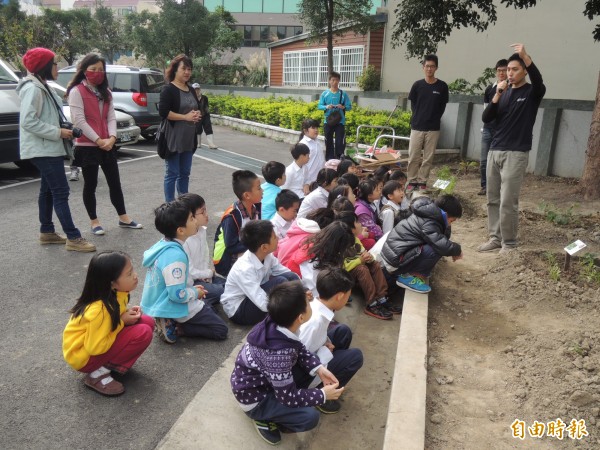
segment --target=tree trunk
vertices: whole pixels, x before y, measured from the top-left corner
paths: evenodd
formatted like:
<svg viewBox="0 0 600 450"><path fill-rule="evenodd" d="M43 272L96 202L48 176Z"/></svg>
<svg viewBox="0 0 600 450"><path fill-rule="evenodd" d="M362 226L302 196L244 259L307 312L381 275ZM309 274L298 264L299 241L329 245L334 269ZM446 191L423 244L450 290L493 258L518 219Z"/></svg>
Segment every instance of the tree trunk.
<svg viewBox="0 0 600 450"><path fill-rule="evenodd" d="M600 73L599 75L598 84L594 110L593 112L589 138L586 153L586 159L580 185L585 200L596 200L600 199Z"/></svg>

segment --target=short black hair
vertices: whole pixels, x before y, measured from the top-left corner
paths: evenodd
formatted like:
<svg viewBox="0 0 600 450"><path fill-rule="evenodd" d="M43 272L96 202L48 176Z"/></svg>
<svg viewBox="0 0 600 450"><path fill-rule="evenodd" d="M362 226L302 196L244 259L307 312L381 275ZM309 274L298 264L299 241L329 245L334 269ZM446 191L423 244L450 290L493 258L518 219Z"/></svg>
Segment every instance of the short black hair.
<svg viewBox="0 0 600 450"><path fill-rule="evenodd" d="M287 210L292 207L295 203L299 203L300 199L298 195L294 192L288 189L282 189L277 195L275 199L275 206L277 211L282 207Z"/></svg>
<svg viewBox="0 0 600 450"><path fill-rule="evenodd" d="M327 300L331 298L335 295L341 292L345 293L351 290L355 283L351 275L344 268L328 267L320 271L317 277L316 286L319 296L323 300Z"/></svg>
<svg viewBox="0 0 600 450"><path fill-rule="evenodd" d="M358 220L358 217L354 211L348 211L342 210L344 211L337 211L335 214L335 220L343 223L347 225L351 230L355 230L355 224Z"/></svg>
<svg viewBox="0 0 600 450"><path fill-rule="evenodd" d="M346 157L342 157L340 162L337 167L338 176L340 177L346 173L348 173L348 169L353 166L354 166L358 165L350 158Z"/></svg>
<svg viewBox="0 0 600 450"><path fill-rule="evenodd" d="M508 59L507 66L509 62L514 61L518 61L522 67L522 68L526 70L526 65L524 61L521 58L518 53L513 53Z"/></svg>
<svg viewBox="0 0 600 450"><path fill-rule="evenodd" d="M393 194L393 192L399 189L402 190L402 186L399 182L395 180L391 180L391 181L386 182L383 188L382 193L382 194L385 199L389 199L388 196Z"/></svg>
<svg viewBox="0 0 600 450"><path fill-rule="evenodd" d="M154 210L155 218L155 228L168 239L175 239L177 236L177 229L180 227L185 227L191 212L188 205L178 200L175 200L170 202L164 203Z"/></svg>
<svg viewBox="0 0 600 450"><path fill-rule="evenodd" d="M328 208L319 208L312 211L307 214L306 219L311 220L317 223L321 230L334 221L334 213L332 209Z"/></svg>
<svg viewBox="0 0 600 450"><path fill-rule="evenodd" d="M285 165L280 162L274 161L268 161L262 168L262 174L266 182L273 184L276 184L276 180L283 177L286 169Z"/></svg>
<svg viewBox="0 0 600 450"><path fill-rule="evenodd" d="M177 200L188 206L191 213L195 215L197 210L205 206L205 200L200 195L192 193L186 193L179 196Z"/></svg>
<svg viewBox="0 0 600 450"><path fill-rule="evenodd" d="M318 120L310 118L306 118L308 119L304 119L301 125L302 131L307 130L312 127L319 128L320 124ZM300 139L301 141L302 137L303 139L304 133L302 133Z"/></svg>
<svg viewBox="0 0 600 450"><path fill-rule="evenodd" d="M341 176L341 179L345 180L346 184L350 185L350 186L354 192L357 189L360 182L360 181L359 177L355 174L347 172Z"/></svg>
<svg viewBox="0 0 600 450"><path fill-rule="evenodd" d="M300 156L310 154L310 150L308 146L302 143L298 143L294 145L289 149L294 160L297 160Z"/></svg>
<svg viewBox="0 0 600 450"><path fill-rule="evenodd" d="M463 209L462 211L462 206L458 198L452 195L446 195L437 196L435 202L436 206L445 211L448 217L458 218L462 217Z"/></svg>
<svg viewBox="0 0 600 450"><path fill-rule="evenodd" d="M290 327L299 316L307 311L308 305L306 297L306 292L300 280L295 281L290 281L282 283L273 288L269 295L267 310L272 320L278 325L286 328Z"/></svg>
<svg viewBox="0 0 600 450"><path fill-rule="evenodd" d="M317 175L316 182L318 186L324 187L330 185L334 180L338 178L337 172L335 170L327 168L321 168Z"/></svg>
<svg viewBox="0 0 600 450"><path fill-rule="evenodd" d="M508 60L506 59L502 59L498 60L495 66L495 69L497 69L500 67L507 67L508 63Z"/></svg>
<svg viewBox="0 0 600 450"><path fill-rule="evenodd" d="M328 80L332 78L338 78L336 79L341 80L341 76L340 73L333 71L332 70L329 74Z"/></svg>
<svg viewBox="0 0 600 450"><path fill-rule="evenodd" d="M273 224L267 220L251 220L240 230L240 242L247 247L250 252L254 253L264 244L268 244L271 240L273 232Z"/></svg>
<svg viewBox="0 0 600 450"><path fill-rule="evenodd" d="M435 64L437 68L438 65L438 59L437 55L431 54L426 54L423 60L423 64L424 66L427 61L433 61Z"/></svg>
<svg viewBox="0 0 600 450"><path fill-rule="evenodd" d="M244 192L250 192L255 179L259 178L255 173L249 170L235 170L232 175L232 186L234 193L238 199L242 200Z"/></svg>
<svg viewBox="0 0 600 450"><path fill-rule="evenodd" d="M407 176L403 171L399 170L394 170L389 176L389 181L396 181L407 180Z"/></svg>

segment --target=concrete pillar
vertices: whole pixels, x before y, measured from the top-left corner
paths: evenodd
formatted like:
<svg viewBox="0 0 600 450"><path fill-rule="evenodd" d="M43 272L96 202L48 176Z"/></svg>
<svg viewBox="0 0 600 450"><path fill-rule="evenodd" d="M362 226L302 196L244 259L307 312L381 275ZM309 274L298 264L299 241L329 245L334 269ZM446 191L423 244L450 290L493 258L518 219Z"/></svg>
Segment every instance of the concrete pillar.
<svg viewBox="0 0 600 450"><path fill-rule="evenodd" d="M556 147L556 142L560 124L562 112L562 108L545 108L543 115L538 146L534 168L534 174L544 176L551 175L554 154Z"/></svg>
<svg viewBox="0 0 600 450"><path fill-rule="evenodd" d="M455 146L461 150L460 155L461 159L465 159L467 152L469 137L469 132L473 107L473 102L460 102L458 110L457 119L455 139Z"/></svg>

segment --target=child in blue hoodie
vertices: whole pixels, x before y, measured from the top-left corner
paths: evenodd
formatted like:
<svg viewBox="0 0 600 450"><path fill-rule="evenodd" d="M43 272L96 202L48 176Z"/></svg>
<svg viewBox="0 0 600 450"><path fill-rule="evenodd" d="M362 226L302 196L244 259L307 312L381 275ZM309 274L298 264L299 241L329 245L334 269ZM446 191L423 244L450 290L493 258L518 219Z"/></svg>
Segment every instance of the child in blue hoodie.
<svg viewBox="0 0 600 450"><path fill-rule="evenodd" d="M233 393L241 408L253 421L259 436L273 446L281 441L280 431L301 432L310 430L318 424L319 414L317 410L329 400L337 400L343 392L336 377L320 362L318 357L308 351L297 335L300 325L308 321L313 312L301 281L293 281L280 284L271 291L267 307L269 315L255 326L248 335L247 342L239 352L230 381ZM318 375L325 385L321 388L300 389L296 386L291 369L297 365L312 376Z"/></svg>
<svg viewBox="0 0 600 450"><path fill-rule="evenodd" d="M227 325L214 311L210 305L206 304L202 299L206 293L201 286L193 286L192 280L189 276L189 266L188 257L183 247L185 240L198 232L198 224L188 205L178 200L160 205L155 211L155 226L164 237L144 253L143 265L147 270L141 302L141 306L145 313L155 318L159 337L167 343L175 343L178 336L201 337L219 340L226 339L228 331Z"/></svg>

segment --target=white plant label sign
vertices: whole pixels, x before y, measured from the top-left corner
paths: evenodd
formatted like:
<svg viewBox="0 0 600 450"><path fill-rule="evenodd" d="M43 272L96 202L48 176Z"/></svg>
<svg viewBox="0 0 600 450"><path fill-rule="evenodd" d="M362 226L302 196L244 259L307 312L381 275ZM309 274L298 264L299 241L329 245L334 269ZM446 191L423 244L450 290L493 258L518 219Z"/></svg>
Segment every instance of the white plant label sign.
<svg viewBox="0 0 600 450"><path fill-rule="evenodd" d="M576 240L576 241L570 244L563 249L568 253L568 254L572 256L578 252L582 249L586 247L586 244L580 240Z"/></svg>
<svg viewBox="0 0 600 450"><path fill-rule="evenodd" d="M450 182L451 181L447 180L438 179L433 185L433 187L438 189L443 190L447 188L449 186Z"/></svg>

